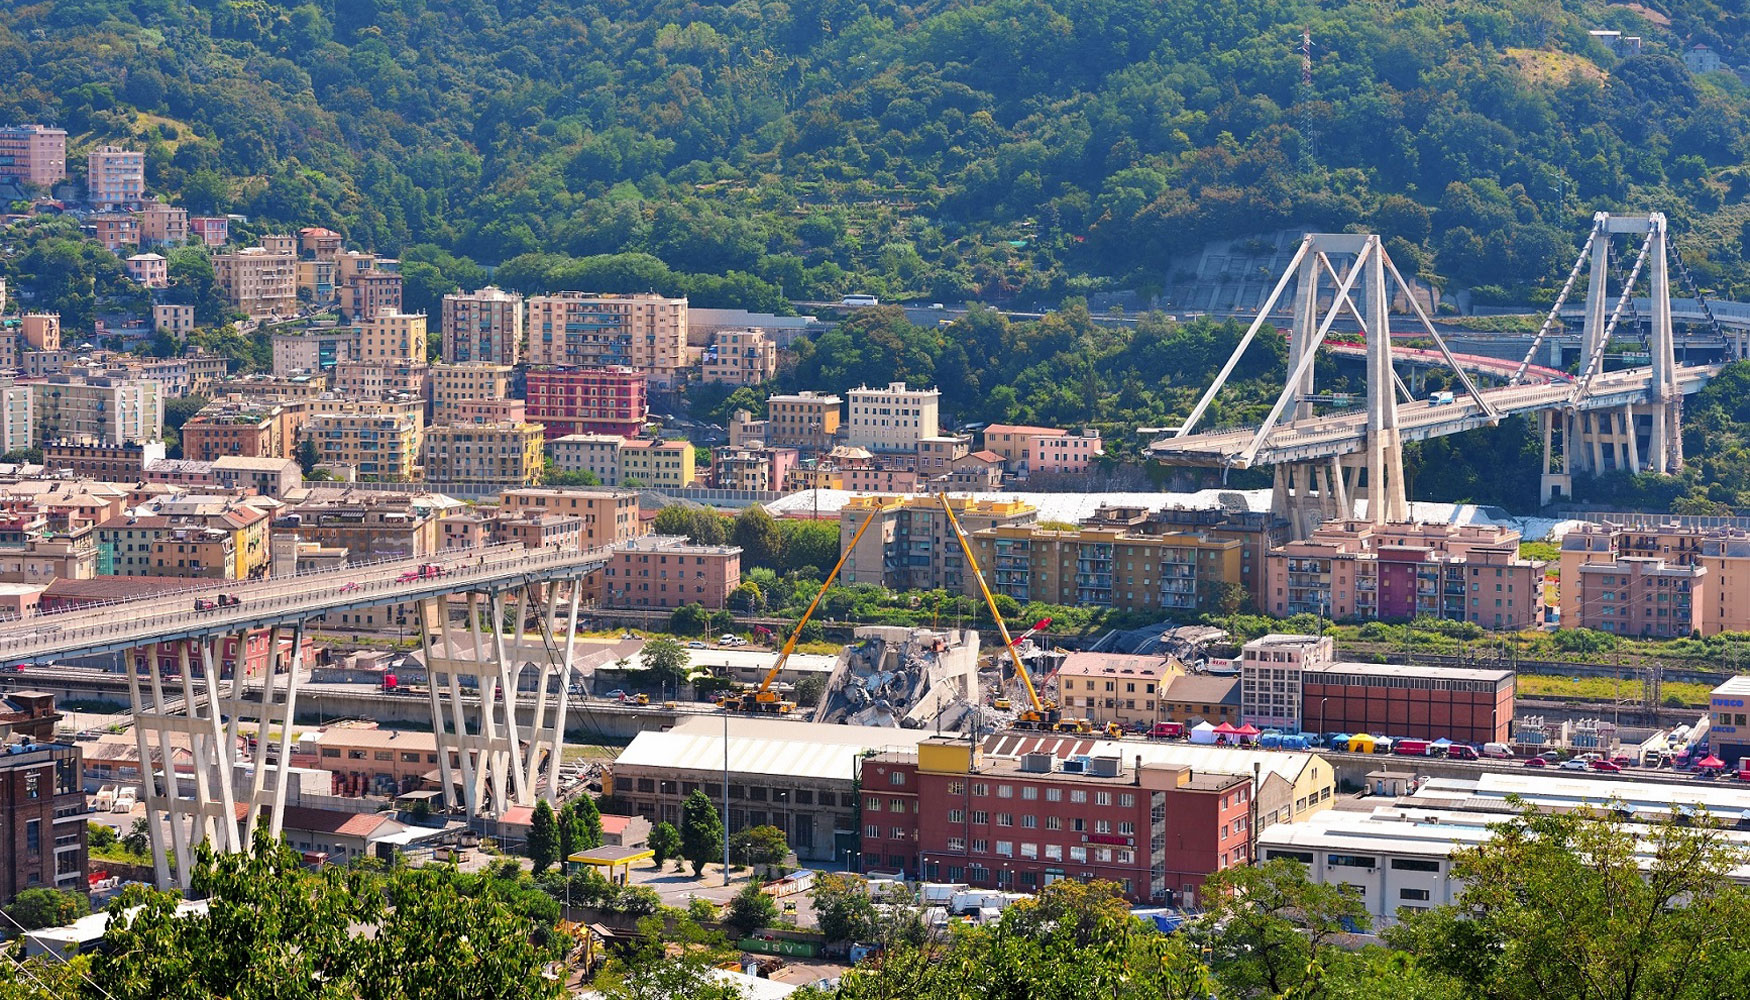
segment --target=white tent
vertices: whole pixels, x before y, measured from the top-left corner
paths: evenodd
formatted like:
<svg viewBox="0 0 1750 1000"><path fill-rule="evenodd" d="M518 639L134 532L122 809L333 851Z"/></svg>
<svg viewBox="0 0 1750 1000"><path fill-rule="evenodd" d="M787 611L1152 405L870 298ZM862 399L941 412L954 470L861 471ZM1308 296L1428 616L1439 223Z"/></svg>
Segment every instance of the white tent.
<svg viewBox="0 0 1750 1000"><path fill-rule="evenodd" d="M1190 742L1197 744L1213 744L1217 742L1216 727L1205 720L1200 723L1190 731L1189 736Z"/></svg>

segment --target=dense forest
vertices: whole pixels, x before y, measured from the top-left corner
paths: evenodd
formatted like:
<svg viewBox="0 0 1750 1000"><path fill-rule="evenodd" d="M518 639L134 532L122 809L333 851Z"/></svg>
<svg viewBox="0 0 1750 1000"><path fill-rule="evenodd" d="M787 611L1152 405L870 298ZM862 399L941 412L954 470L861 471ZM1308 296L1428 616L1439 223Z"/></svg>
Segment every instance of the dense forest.
<svg viewBox="0 0 1750 1000"><path fill-rule="evenodd" d="M1731 72L1691 75L1676 54L1701 42L1735 65L1743 33L1735 6L1676 0L1650 6L1523 0L1382 6L1369 3L1069 0L733 2L589 0L47 0L0 9L0 120L56 122L74 133L68 161L77 178L90 145L124 139L148 149L150 187L196 211L241 211L259 225L330 224L356 244L405 255L438 284L526 254L646 254L671 276L741 276L700 293L707 300L813 298L866 289L890 298L1045 303L1104 288L1159 288L1166 259L1205 240L1285 227L1372 227L1393 237L1393 252L1437 280L1518 297L1549 283L1598 207L1660 208L1672 216L1706 282L1728 292L1750 283L1743 261L1750 101ZM1614 27L1646 38L1643 53L1619 59L1586 33ZM1311 31L1310 83L1302 80L1302 29Z"/></svg>

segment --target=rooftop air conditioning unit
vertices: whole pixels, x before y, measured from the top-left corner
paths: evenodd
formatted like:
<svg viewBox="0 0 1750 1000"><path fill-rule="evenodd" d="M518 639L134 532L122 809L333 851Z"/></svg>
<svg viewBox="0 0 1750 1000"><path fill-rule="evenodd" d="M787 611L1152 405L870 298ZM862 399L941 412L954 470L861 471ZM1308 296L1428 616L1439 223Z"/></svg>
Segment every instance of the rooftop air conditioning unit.
<svg viewBox="0 0 1750 1000"><path fill-rule="evenodd" d="M1115 777L1121 773L1121 759L1116 756L1101 756L1089 758L1087 765L1087 773L1098 776Z"/></svg>
<svg viewBox="0 0 1750 1000"><path fill-rule="evenodd" d="M1085 755L1063 759L1060 770L1065 773L1082 774L1088 773L1088 759Z"/></svg>
<svg viewBox="0 0 1750 1000"><path fill-rule="evenodd" d="M1052 771L1055 758L1051 753L1028 753L1022 755L1020 759L1020 770L1025 773L1048 773Z"/></svg>

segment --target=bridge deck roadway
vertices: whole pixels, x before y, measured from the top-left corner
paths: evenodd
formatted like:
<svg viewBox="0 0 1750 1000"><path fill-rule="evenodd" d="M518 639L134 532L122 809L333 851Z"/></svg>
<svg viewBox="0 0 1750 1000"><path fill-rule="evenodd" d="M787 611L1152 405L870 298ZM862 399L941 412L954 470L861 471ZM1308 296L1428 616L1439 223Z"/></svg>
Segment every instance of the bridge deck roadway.
<svg viewBox="0 0 1750 1000"><path fill-rule="evenodd" d="M1249 463L1243 454L1256 432L1255 428L1217 431L1158 440L1149 447L1154 458L1175 464L1238 468L1332 458L1361 452L1366 447L1366 412L1350 412L1277 425ZM1452 404L1435 406L1420 402L1400 404L1397 414L1402 441L1424 440L1487 426L1492 421L1473 398L1459 395ZM1483 390L1483 396L1505 417L1567 407L1573 388L1570 384L1509 386ZM1584 411L1648 402L1651 369L1639 368L1603 374L1594 379L1589 395L1576 405ZM1677 376L1679 390L1686 395L1698 390L1721 369L1717 366L1679 368Z"/></svg>
<svg viewBox="0 0 1750 1000"><path fill-rule="evenodd" d="M464 591L578 577L606 565L609 550L524 549L521 545L506 545L404 560L396 560L251 583L217 583L198 592L207 600L222 594L237 597L239 604L205 612L194 612L195 590L43 615L0 626L0 661L16 663L117 651L148 644L292 623L325 614L441 596ZM443 567L443 575L403 581L402 577L428 564Z"/></svg>

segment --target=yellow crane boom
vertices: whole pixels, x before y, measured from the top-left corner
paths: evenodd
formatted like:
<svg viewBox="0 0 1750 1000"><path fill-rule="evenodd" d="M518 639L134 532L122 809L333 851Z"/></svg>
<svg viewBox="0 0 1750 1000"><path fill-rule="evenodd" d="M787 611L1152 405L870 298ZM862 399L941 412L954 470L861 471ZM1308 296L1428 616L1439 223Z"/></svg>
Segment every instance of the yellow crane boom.
<svg viewBox="0 0 1750 1000"><path fill-rule="evenodd" d="M756 697L767 695L770 686L778 676L783 666L797 645L802 631L867 528L883 509L877 505L862 522L812 601L807 608L783 648L780 655L755 692Z"/></svg>
<svg viewBox="0 0 1750 1000"><path fill-rule="evenodd" d="M938 497L949 523L950 527L961 547L963 554L985 600L1017 674L1022 680L1033 711L1043 716L1046 711L1022 662L994 601L994 597L987 586L968 541L952 510L946 493L939 493Z"/></svg>

